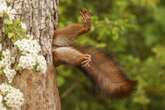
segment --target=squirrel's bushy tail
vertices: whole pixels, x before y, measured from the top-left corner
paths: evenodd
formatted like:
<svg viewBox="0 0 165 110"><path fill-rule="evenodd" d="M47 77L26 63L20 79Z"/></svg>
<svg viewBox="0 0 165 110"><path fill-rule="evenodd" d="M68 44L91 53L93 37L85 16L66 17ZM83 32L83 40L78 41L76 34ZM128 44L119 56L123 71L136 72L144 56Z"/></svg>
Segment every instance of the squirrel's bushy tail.
<svg viewBox="0 0 165 110"><path fill-rule="evenodd" d="M88 67L82 67L82 68L92 81L105 93L110 95L113 97L121 97L125 96L130 95L135 88L137 83L138 82L128 79L127 77L123 72L120 67L114 60L113 58L109 56L104 54L104 53L99 51L96 49L94 49L84 48L84 52L88 53L92 55L92 61L90 66Z"/></svg>

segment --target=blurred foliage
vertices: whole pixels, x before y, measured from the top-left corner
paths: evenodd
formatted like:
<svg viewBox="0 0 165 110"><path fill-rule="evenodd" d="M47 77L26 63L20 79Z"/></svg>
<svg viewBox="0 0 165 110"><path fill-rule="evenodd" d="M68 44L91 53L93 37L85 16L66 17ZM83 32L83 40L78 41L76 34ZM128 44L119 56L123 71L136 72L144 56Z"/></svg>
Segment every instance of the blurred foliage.
<svg viewBox="0 0 165 110"><path fill-rule="evenodd" d="M165 110L165 35L165 14L163 14L165 11L165 0L60 0L59 18L59 26L62 27L73 22L80 22L80 16L78 19L79 12L81 8L87 8L91 10L93 14L93 24L92 29L90 33L84 35L76 41L81 45L91 45L91 46L104 49L108 53L114 52L117 59L130 78L138 80L139 84L135 93L131 96L127 98L119 100L113 99L109 97L100 95L83 73L78 70L74 68L62 66L58 68L59 74L58 80L59 82L60 92L62 99L62 104L63 110L156 110Z"/></svg>

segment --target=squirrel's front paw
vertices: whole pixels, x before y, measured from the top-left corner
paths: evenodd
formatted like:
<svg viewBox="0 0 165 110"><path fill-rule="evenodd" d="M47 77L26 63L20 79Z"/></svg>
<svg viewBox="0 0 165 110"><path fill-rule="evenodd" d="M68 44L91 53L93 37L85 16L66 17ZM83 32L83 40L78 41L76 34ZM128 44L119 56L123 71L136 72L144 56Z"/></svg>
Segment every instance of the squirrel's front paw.
<svg viewBox="0 0 165 110"><path fill-rule="evenodd" d="M89 67L92 60L91 57L92 56L88 54L84 54L82 58L80 59L81 61L81 66L84 67Z"/></svg>

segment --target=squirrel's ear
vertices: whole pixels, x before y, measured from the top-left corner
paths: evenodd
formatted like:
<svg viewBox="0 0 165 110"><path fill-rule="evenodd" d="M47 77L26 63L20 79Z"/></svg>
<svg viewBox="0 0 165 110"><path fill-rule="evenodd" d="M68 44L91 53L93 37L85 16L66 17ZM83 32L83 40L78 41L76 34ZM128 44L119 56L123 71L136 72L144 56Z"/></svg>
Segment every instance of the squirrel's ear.
<svg viewBox="0 0 165 110"><path fill-rule="evenodd" d="M92 58L92 61L90 67L85 67L81 68L90 78L104 93L108 94L113 97L121 97L125 96L130 95L135 88L137 83L136 81L130 80L127 77L120 68L120 66L116 63L112 57L107 55L103 52L98 50L99 49L94 49L89 47L86 47L79 49L83 51L83 52L91 54Z"/></svg>

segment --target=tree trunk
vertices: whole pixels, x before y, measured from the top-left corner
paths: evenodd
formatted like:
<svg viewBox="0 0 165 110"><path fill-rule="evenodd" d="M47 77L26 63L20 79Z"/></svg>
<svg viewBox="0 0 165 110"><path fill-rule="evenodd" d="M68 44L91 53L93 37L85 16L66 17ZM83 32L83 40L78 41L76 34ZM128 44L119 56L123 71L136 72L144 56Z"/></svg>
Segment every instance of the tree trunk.
<svg viewBox="0 0 165 110"><path fill-rule="evenodd" d="M3 34L3 18L0 17L0 36L4 35Z"/></svg>
<svg viewBox="0 0 165 110"><path fill-rule="evenodd" d="M57 20L57 10L58 0L13 0L13 8L16 9L17 13L19 13L15 16L20 19L27 25L28 29L28 34L29 34L33 35L35 39L38 39L40 44L41 44L42 50L43 55L45 56L48 63L48 69L46 74L39 74L29 70L25 70L20 74L15 77L14 82L15 86L23 91L23 92L25 96L25 103L23 107L22 106L22 110L61 110L59 96L58 90L57 86L55 73L56 73L55 69L53 65L52 54L52 40L53 34Z"/></svg>

